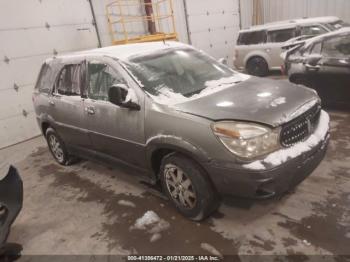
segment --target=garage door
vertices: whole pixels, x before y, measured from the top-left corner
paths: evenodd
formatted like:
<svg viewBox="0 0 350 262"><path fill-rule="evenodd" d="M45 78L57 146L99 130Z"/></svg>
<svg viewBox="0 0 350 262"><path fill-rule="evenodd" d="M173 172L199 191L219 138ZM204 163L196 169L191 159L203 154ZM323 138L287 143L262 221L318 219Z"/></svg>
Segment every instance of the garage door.
<svg viewBox="0 0 350 262"><path fill-rule="evenodd" d="M0 5L0 127L0 148L28 139L40 133L34 116L31 96L36 78L42 62L45 58L62 53L98 47L98 42L88 1L84 0L24 0L1 0Z"/></svg>
<svg viewBox="0 0 350 262"><path fill-rule="evenodd" d="M217 59L222 58L226 58L232 67L233 61L234 47L235 45L240 24L239 19L239 0L221 0L215 5L212 0L185 0L188 18L188 29L191 43L196 47L207 52Z"/></svg>

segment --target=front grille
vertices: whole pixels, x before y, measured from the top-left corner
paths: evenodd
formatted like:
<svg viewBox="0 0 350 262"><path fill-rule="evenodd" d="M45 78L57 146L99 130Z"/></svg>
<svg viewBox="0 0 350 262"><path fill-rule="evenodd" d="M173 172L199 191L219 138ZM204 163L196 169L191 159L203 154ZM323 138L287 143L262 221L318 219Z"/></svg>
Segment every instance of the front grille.
<svg viewBox="0 0 350 262"><path fill-rule="evenodd" d="M280 142L283 147L288 147L292 146L297 143L306 140L312 133L315 129L318 123L320 116L321 108L319 104L316 105L295 119L289 122L282 126L282 130L280 136Z"/></svg>

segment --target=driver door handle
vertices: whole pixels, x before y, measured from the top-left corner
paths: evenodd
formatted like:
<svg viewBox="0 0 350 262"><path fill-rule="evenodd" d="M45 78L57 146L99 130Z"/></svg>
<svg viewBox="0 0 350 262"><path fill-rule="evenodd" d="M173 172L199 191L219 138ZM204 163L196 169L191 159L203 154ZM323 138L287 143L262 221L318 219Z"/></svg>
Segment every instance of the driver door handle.
<svg viewBox="0 0 350 262"><path fill-rule="evenodd" d="M87 107L86 106L85 111L88 113L86 114L93 115L95 114L95 108L91 106Z"/></svg>

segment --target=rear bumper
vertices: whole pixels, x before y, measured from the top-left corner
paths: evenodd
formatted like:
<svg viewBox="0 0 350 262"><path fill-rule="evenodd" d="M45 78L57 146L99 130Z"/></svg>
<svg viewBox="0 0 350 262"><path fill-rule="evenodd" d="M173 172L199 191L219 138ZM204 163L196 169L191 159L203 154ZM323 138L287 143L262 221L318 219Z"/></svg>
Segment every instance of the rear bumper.
<svg viewBox="0 0 350 262"><path fill-rule="evenodd" d="M264 199L283 194L297 185L313 172L313 170L317 167L324 157L326 152L330 137L328 133L324 140L311 150L272 169L259 171L251 170L240 168L233 169L231 168L223 168L211 163L205 167L218 191L222 195L237 196L258 199Z"/></svg>

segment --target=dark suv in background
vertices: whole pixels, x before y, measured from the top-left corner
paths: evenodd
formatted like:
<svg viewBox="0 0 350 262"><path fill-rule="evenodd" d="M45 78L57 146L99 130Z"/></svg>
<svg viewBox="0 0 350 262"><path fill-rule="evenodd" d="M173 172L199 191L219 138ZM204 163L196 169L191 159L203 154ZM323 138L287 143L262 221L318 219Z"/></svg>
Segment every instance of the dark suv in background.
<svg viewBox="0 0 350 262"><path fill-rule="evenodd" d="M331 106L350 107L350 27L334 32L330 33L307 40L300 43L287 52L285 62L285 69L291 82L304 85L316 90L321 98L324 104Z"/></svg>

